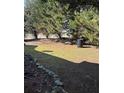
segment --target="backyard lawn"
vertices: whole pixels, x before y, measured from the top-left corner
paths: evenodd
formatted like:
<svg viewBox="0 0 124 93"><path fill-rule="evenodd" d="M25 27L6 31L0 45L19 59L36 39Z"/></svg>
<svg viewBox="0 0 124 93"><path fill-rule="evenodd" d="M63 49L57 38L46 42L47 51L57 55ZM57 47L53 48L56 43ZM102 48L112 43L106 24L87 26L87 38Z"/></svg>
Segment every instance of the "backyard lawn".
<svg viewBox="0 0 124 93"><path fill-rule="evenodd" d="M98 49L96 47L86 48L77 48L77 46L75 45L66 45L62 43L55 43L52 42L48 43L45 44L43 43L37 45L34 49L35 51L46 54L57 57L62 58L69 61L76 63L81 63L83 61L88 61L94 63L98 63L98 59L99 55L98 53L99 53ZM32 54L33 50L32 52L30 48L29 46L25 46L25 52L31 52L30 54Z"/></svg>
<svg viewBox="0 0 124 93"><path fill-rule="evenodd" d="M69 92L70 93L98 93L99 89L99 72L98 55L98 49L94 47L88 48L77 48L77 46L75 45L66 45L62 43L59 43L49 42L42 40L44 41L38 42L34 41L32 42L27 42L25 46L25 53L28 54L32 55L35 58L33 59L37 59L37 62L41 64L47 68L53 71L60 76L60 77L64 83L65 90Z"/></svg>

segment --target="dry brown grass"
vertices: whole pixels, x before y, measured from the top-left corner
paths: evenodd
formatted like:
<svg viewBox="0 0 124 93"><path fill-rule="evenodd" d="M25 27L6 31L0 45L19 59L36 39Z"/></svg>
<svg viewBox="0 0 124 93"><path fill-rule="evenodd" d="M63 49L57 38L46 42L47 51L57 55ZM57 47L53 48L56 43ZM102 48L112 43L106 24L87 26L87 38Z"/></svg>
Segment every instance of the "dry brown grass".
<svg viewBox="0 0 124 93"><path fill-rule="evenodd" d="M88 48L77 48L77 46L75 45L66 45L62 43L43 43L39 45L37 45L39 46L34 49L39 52L43 52L50 55L62 58L75 63L79 63L83 61L87 61L95 63L98 63L99 55L99 50L94 47ZM48 51L53 51L51 52L46 52Z"/></svg>
<svg viewBox="0 0 124 93"><path fill-rule="evenodd" d="M25 53L31 54L34 58L37 58L39 63L43 65L47 68L50 69L60 76L60 77L64 83L65 90L66 90L70 93L98 93L99 89L99 73L98 56L98 49L94 48L96 47L88 48L77 48L77 46L75 45L65 45L61 43L56 43L49 41L45 42L41 42L37 41L39 42L31 42L29 46L25 46ZM35 43L36 46L31 46Z"/></svg>

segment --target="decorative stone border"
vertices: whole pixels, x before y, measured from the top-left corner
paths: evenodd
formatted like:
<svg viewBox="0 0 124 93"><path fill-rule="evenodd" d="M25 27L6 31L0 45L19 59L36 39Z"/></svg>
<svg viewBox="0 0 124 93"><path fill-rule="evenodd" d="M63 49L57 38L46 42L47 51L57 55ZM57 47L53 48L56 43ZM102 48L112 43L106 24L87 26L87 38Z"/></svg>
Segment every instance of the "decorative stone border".
<svg viewBox="0 0 124 93"><path fill-rule="evenodd" d="M53 85L51 93L69 93L65 91L63 87L63 82L61 82L59 76L52 71L48 69L45 68L45 67L38 63L36 63L37 67L38 68L43 70L47 73L48 73L49 76L53 77L54 81L54 87ZM46 93L48 93L47 91Z"/></svg>
<svg viewBox="0 0 124 93"><path fill-rule="evenodd" d="M58 75L56 74L52 71L46 68L42 65L38 63L37 64L37 59L33 59L31 55L26 55L24 56L28 56L30 60L29 64L33 64L32 63L36 65L36 68L41 69L43 71L49 76L53 78L53 85L51 87L51 91L47 91L47 89L45 93L69 93L65 91L63 87L63 81L62 83ZM39 91L39 93L40 93L40 92Z"/></svg>

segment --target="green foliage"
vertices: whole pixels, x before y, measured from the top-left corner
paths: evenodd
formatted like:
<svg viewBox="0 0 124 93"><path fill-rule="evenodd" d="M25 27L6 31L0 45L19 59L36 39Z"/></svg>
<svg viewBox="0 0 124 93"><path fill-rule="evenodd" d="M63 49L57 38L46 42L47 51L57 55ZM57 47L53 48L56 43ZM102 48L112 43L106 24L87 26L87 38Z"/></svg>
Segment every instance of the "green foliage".
<svg viewBox="0 0 124 93"><path fill-rule="evenodd" d="M29 11L26 11L25 9L24 18L24 32L27 33L32 31L33 24L32 21L32 17L30 15Z"/></svg>
<svg viewBox="0 0 124 93"><path fill-rule="evenodd" d="M74 14L74 18L76 19L68 21L70 22L70 27L71 29L75 29L77 32L78 37L81 38L79 37L83 37L87 40L88 40L89 43L93 44L98 45L98 41L99 27L99 19L98 10L92 7L89 9L84 9L83 11L83 9L79 12L75 11Z"/></svg>
<svg viewBox="0 0 124 93"><path fill-rule="evenodd" d="M30 10L32 19L33 25L38 30L42 32L42 29L47 29L47 33L50 34L50 33L54 34L58 34L61 35L61 30L63 23L63 22L66 18L66 13L68 12L66 12L68 9L68 5L61 6L60 3L54 0L46 0L46 2L43 2L43 0L34 0L36 1L32 1L30 5Z"/></svg>
<svg viewBox="0 0 124 93"><path fill-rule="evenodd" d="M98 3L98 0L26 0L25 9L25 32L31 32L32 30L32 28L34 28L39 32L41 32L48 37L49 34L57 34L61 39L61 34L62 34L61 30L63 29L63 25L65 20L69 20L68 24L70 25L68 27L70 32L69 32L75 40L76 39L82 37L83 37L91 44L93 44L98 45L99 37L99 15L98 8L95 7L95 4L97 7ZM91 5L86 5L89 4Z"/></svg>

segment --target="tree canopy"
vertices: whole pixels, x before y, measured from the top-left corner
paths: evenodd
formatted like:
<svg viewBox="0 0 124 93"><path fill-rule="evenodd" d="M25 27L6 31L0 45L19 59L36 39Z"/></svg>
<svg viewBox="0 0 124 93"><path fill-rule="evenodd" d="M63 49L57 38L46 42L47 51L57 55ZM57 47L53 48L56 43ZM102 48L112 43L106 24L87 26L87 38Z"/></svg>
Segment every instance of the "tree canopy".
<svg viewBox="0 0 124 93"><path fill-rule="evenodd" d="M71 35L76 39L82 37L86 39L89 43L98 45L99 29L99 8L98 10L99 5L99 1L97 0L26 0L25 3L25 15L24 13L25 19L24 18L25 26L25 32L31 32L32 30L32 28L34 28L39 32L41 32L47 36L47 38L50 33L58 35L59 38L61 38L62 31L63 27L64 24L65 26L65 21L68 21L68 28L72 31Z"/></svg>

